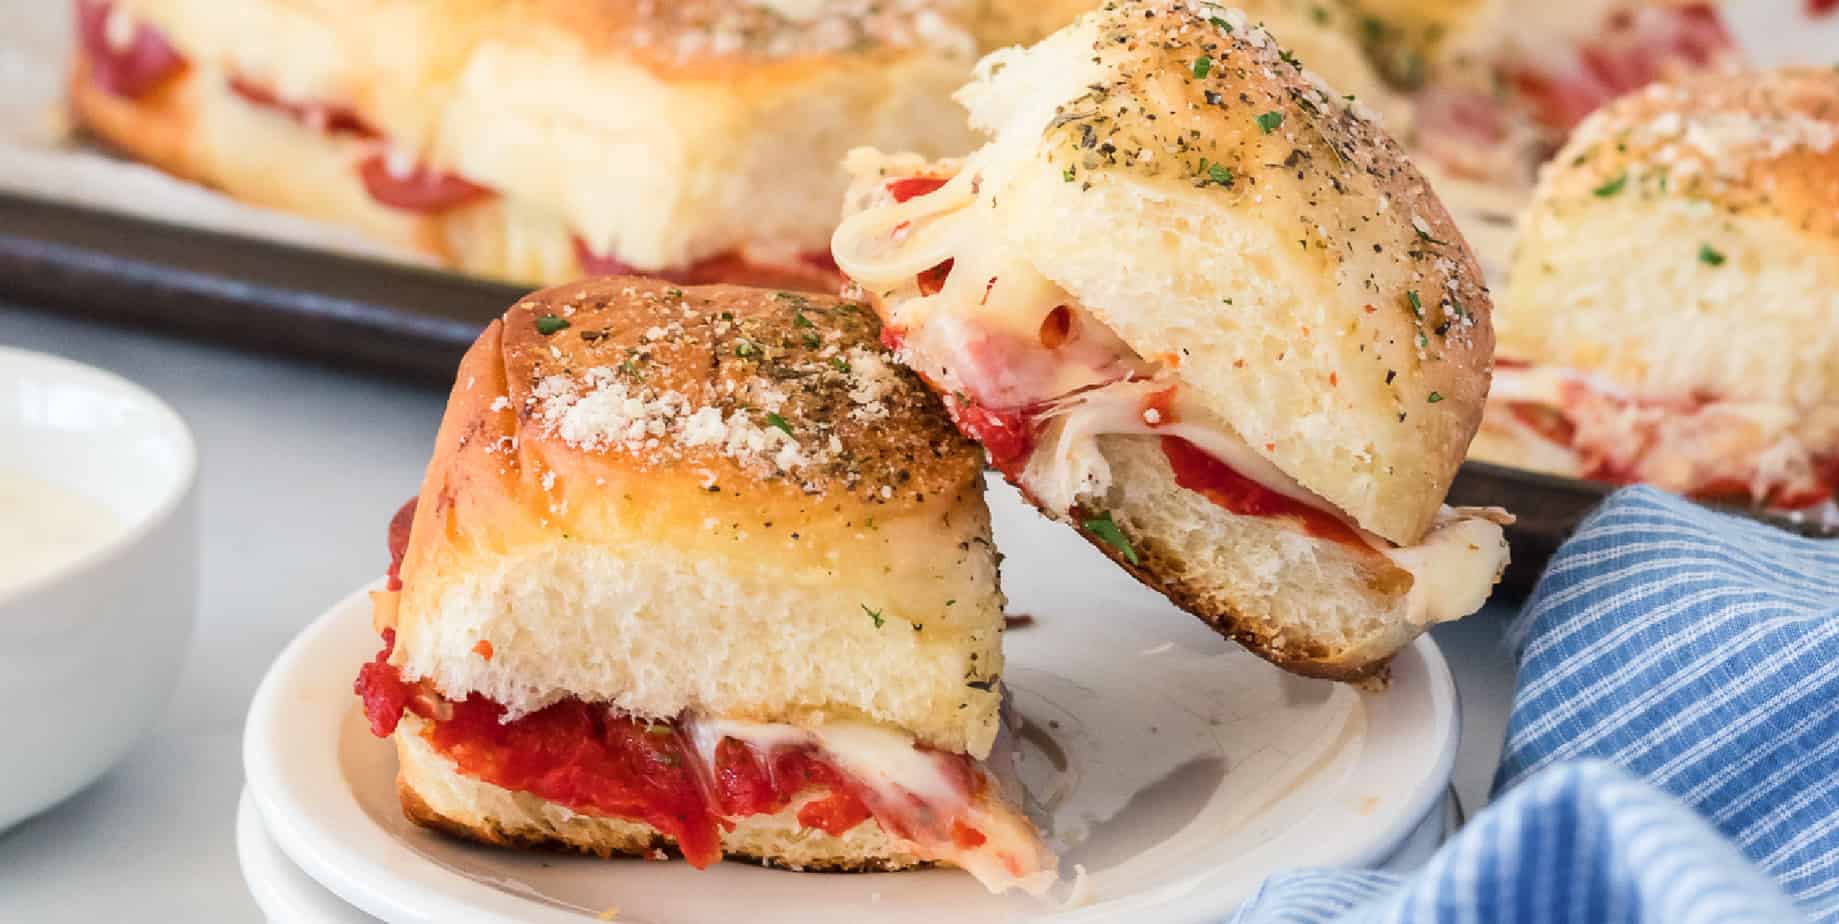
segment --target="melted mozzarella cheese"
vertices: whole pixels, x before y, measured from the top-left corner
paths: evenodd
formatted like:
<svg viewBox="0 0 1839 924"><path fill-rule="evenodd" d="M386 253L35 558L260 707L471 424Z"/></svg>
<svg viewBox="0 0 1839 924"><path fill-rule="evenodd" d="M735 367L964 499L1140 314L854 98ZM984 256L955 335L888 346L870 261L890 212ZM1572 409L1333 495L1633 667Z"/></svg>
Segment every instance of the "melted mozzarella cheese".
<svg viewBox="0 0 1839 924"><path fill-rule="evenodd" d="M809 747L820 751L835 767L872 792L871 806L883 811L920 804L921 810L938 816L962 818L986 839L974 848L961 848L952 843L911 845L917 855L950 862L972 874L993 893L1015 888L1039 896L1057 880L1054 858L1045 849L1032 825L1019 813L985 799L975 799L948 770L939 754L920 749L912 736L887 726L855 721L835 721L809 728L787 724L715 718L694 718L686 728L704 766L714 767L715 750L723 738L733 738L765 754L784 748Z"/></svg>
<svg viewBox="0 0 1839 924"><path fill-rule="evenodd" d="M1345 514L1329 502L1300 485L1225 426L1208 422L1206 412L1189 401L1172 376L1157 379L1121 381L1070 396L1054 405L1045 416L1049 428L1042 448L1028 461L1029 486L1039 499L1059 510L1068 510L1082 497L1102 497L1108 485L1108 468L1097 448L1097 438L1106 434L1174 436L1188 441L1242 476L1280 495L1346 520ZM1152 423L1144 418L1144 407L1154 395L1175 387L1173 420Z"/></svg>
<svg viewBox="0 0 1839 924"><path fill-rule="evenodd" d="M1406 599L1406 611L1413 624L1426 625L1459 619L1481 609L1509 561L1509 552L1500 521L1512 522L1503 511L1445 507L1440 512L1437 524L1424 539L1414 546L1380 548L1381 554L1414 578Z"/></svg>
<svg viewBox="0 0 1839 924"><path fill-rule="evenodd" d="M1041 446L1030 459L1026 473L1030 488L1042 502L1067 510L1081 498L1102 497L1109 484L1109 468L1097 446L1097 437L1109 434L1177 436L1271 491L1330 514L1348 524L1371 548L1414 577L1405 605L1410 619L1420 626L1457 619L1479 610L1508 561L1508 549L1499 521L1506 518L1502 511L1442 508L1433 530L1418 544L1401 548L1363 529L1335 506L1301 486L1225 427L1204 423L1204 413L1176 393L1172 422L1149 422L1142 413L1148 398L1172 386L1171 382L1129 381L1078 394L1054 408Z"/></svg>

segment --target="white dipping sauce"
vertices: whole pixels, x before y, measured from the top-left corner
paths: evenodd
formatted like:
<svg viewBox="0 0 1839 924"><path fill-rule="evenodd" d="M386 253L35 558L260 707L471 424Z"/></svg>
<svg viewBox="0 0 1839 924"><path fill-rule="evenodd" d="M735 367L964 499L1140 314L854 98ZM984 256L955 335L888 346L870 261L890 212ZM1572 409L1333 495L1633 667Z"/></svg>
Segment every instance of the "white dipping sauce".
<svg viewBox="0 0 1839 924"><path fill-rule="evenodd" d="M20 584L55 570L107 541L121 526L119 518L106 507L47 482L0 471L0 590Z"/></svg>

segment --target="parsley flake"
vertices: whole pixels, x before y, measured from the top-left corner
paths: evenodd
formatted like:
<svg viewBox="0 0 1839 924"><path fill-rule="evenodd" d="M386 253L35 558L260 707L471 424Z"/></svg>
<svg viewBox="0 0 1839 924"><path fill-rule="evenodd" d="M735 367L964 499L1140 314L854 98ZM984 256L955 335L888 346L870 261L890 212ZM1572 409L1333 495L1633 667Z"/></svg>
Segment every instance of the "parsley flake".
<svg viewBox="0 0 1839 924"><path fill-rule="evenodd" d="M1087 518L1082 524L1085 530L1116 550L1132 565L1140 564L1139 558L1128 539L1107 512L1095 518Z"/></svg>
<svg viewBox="0 0 1839 924"><path fill-rule="evenodd" d="M1419 293L1415 290L1408 290L1406 296L1414 316L1421 320L1423 316L1422 305Z"/></svg>
<svg viewBox="0 0 1839 924"><path fill-rule="evenodd" d="M876 629L882 628L885 622L883 611L871 609L864 604L859 604L864 612L871 618Z"/></svg>
<svg viewBox="0 0 1839 924"><path fill-rule="evenodd" d="M738 340L734 349L735 355L743 358L755 355L758 351L756 347L750 342L746 340Z"/></svg>
<svg viewBox="0 0 1839 924"><path fill-rule="evenodd" d="M1210 56L1206 55L1201 55L1194 60L1192 67L1192 72L1195 78L1203 78L1207 77L1212 67L1213 62Z"/></svg>
<svg viewBox="0 0 1839 924"><path fill-rule="evenodd" d="M1441 402L1443 400L1443 396L1439 392L1433 391L1428 395L1427 402L1433 404Z"/></svg>
<svg viewBox="0 0 1839 924"><path fill-rule="evenodd" d="M794 313L793 323L795 327L804 328L810 328L815 325L800 311Z"/></svg>
<svg viewBox="0 0 1839 924"><path fill-rule="evenodd" d="M831 357L831 365L841 373L848 374L851 370L850 364L840 356Z"/></svg>
<svg viewBox="0 0 1839 924"><path fill-rule="evenodd" d="M1592 190L1593 195L1599 198L1609 198L1621 193L1628 183L1629 175L1625 172L1606 182Z"/></svg>
<svg viewBox="0 0 1839 924"><path fill-rule="evenodd" d="M1698 258L1701 263L1713 267L1719 267L1728 261L1726 255L1707 244L1702 244L1699 251Z"/></svg>
<svg viewBox="0 0 1839 924"><path fill-rule="evenodd" d="M569 321L556 315L545 315L536 319L535 324L538 333L544 336L552 335L571 326Z"/></svg>
<svg viewBox="0 0 1839 924"><path fill-rule="evenodd" d="M1069 183L1074 182L1076 177L1076 172L1074 167L1070 165L1062 171L1063 180Z"/></svg>
<svg viewBox="0 0 1839 924"><path fill-rule="evenodd" d="M1234 30L1231 24L1226 20L1217 16L1209 17L1209 22L1213 25L1226 33L1231 34Z"/></svg>
<svg viewBox="0 0 1839 924"><path fill-rule="evenodd" d="M1282 111L1270 111L1257 116L1256 121L1263 133L1270 134L1283 124L1284 117Z"/></svg>
<svg viewBox="0 0 1839 924"><path fill-rule="evenodd" d="M766 421L768 425L780 430L789 436L793 434L793 429L789 424L782 416L775 412L768 412L766 415Z"/></svg>
<svg viewBox="0 0 1839 924"><path fill-rule="evenodd" d="M1223 165L1213 164L1207 168L1208 179L1215 184L1226 187L1232 187L1234 180L1234 175L1231 169Z"/></svg>

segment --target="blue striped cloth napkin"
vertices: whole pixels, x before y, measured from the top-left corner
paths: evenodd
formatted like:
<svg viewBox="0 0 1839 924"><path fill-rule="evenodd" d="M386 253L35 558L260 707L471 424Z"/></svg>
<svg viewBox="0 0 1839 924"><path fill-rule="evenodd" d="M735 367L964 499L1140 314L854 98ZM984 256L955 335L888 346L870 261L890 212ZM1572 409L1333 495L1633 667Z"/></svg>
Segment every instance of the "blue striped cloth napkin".
<svg viewBox="0 0 1839 924"><path fill-rule="evenodd" d="M1610 498L1558 552L1508 637L1521 671L1493 802L1411 877L1330 869L1273 876L1238 912L1234 924L1424 921L1577 924L1581 922L1839 922L1839 541L1815 542L1704 509L1652 489L1635 487Z"/></svg>

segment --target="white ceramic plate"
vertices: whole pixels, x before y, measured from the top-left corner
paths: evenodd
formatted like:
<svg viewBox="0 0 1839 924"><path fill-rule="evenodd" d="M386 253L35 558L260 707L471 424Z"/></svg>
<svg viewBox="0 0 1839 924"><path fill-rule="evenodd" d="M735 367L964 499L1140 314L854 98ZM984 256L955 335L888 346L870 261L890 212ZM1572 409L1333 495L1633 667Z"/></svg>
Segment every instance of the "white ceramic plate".
<svg viewBox="0 0 1839 924"><path fill-rule="evenodd" d="M240 867L250 892L270 924L374 924L378 920L344 901L300 870L269 835L246 788L239 799L236 826L237 852ZM1422 866L1460 822L1453 798L1444 802L1443 808L1427 817L1394 855L1379 868L1404 875Z"/></svg>
<svg viewBox="0 0 1839 924"><path fill-rule="evenodd" d="M617 907L619 920L669 924L746 917L750 922L959 921L1216 921L1271 872L1303 866L1377 864L1396 851L1437 805L1450 776L1457 740L1455 692L1446 664L1427 638L1399 655L1389 691L1376 696L1284 674L1226 643L1115 568L1071 532L1036 515L1002 485L990 498L1012 611L1034 615L1036 623L1007 635L1008 682L1025 725L1021 766L1024 779L1049 808L1067 876L1080 864L1088 873L1088 899L1070 908L1014 895L990 896L968 876L948 870L850 875L788 873L731 862L701 873L684 864L611 861L489 849L444 839L406 823L395 799L393 749L370 736L351 691L354 674L380 648L362 590L337 604L297 638L276 661L252 703L244 740L249 792L272 839L300 869L354 907L390 922L578 922Z"/></svg>

